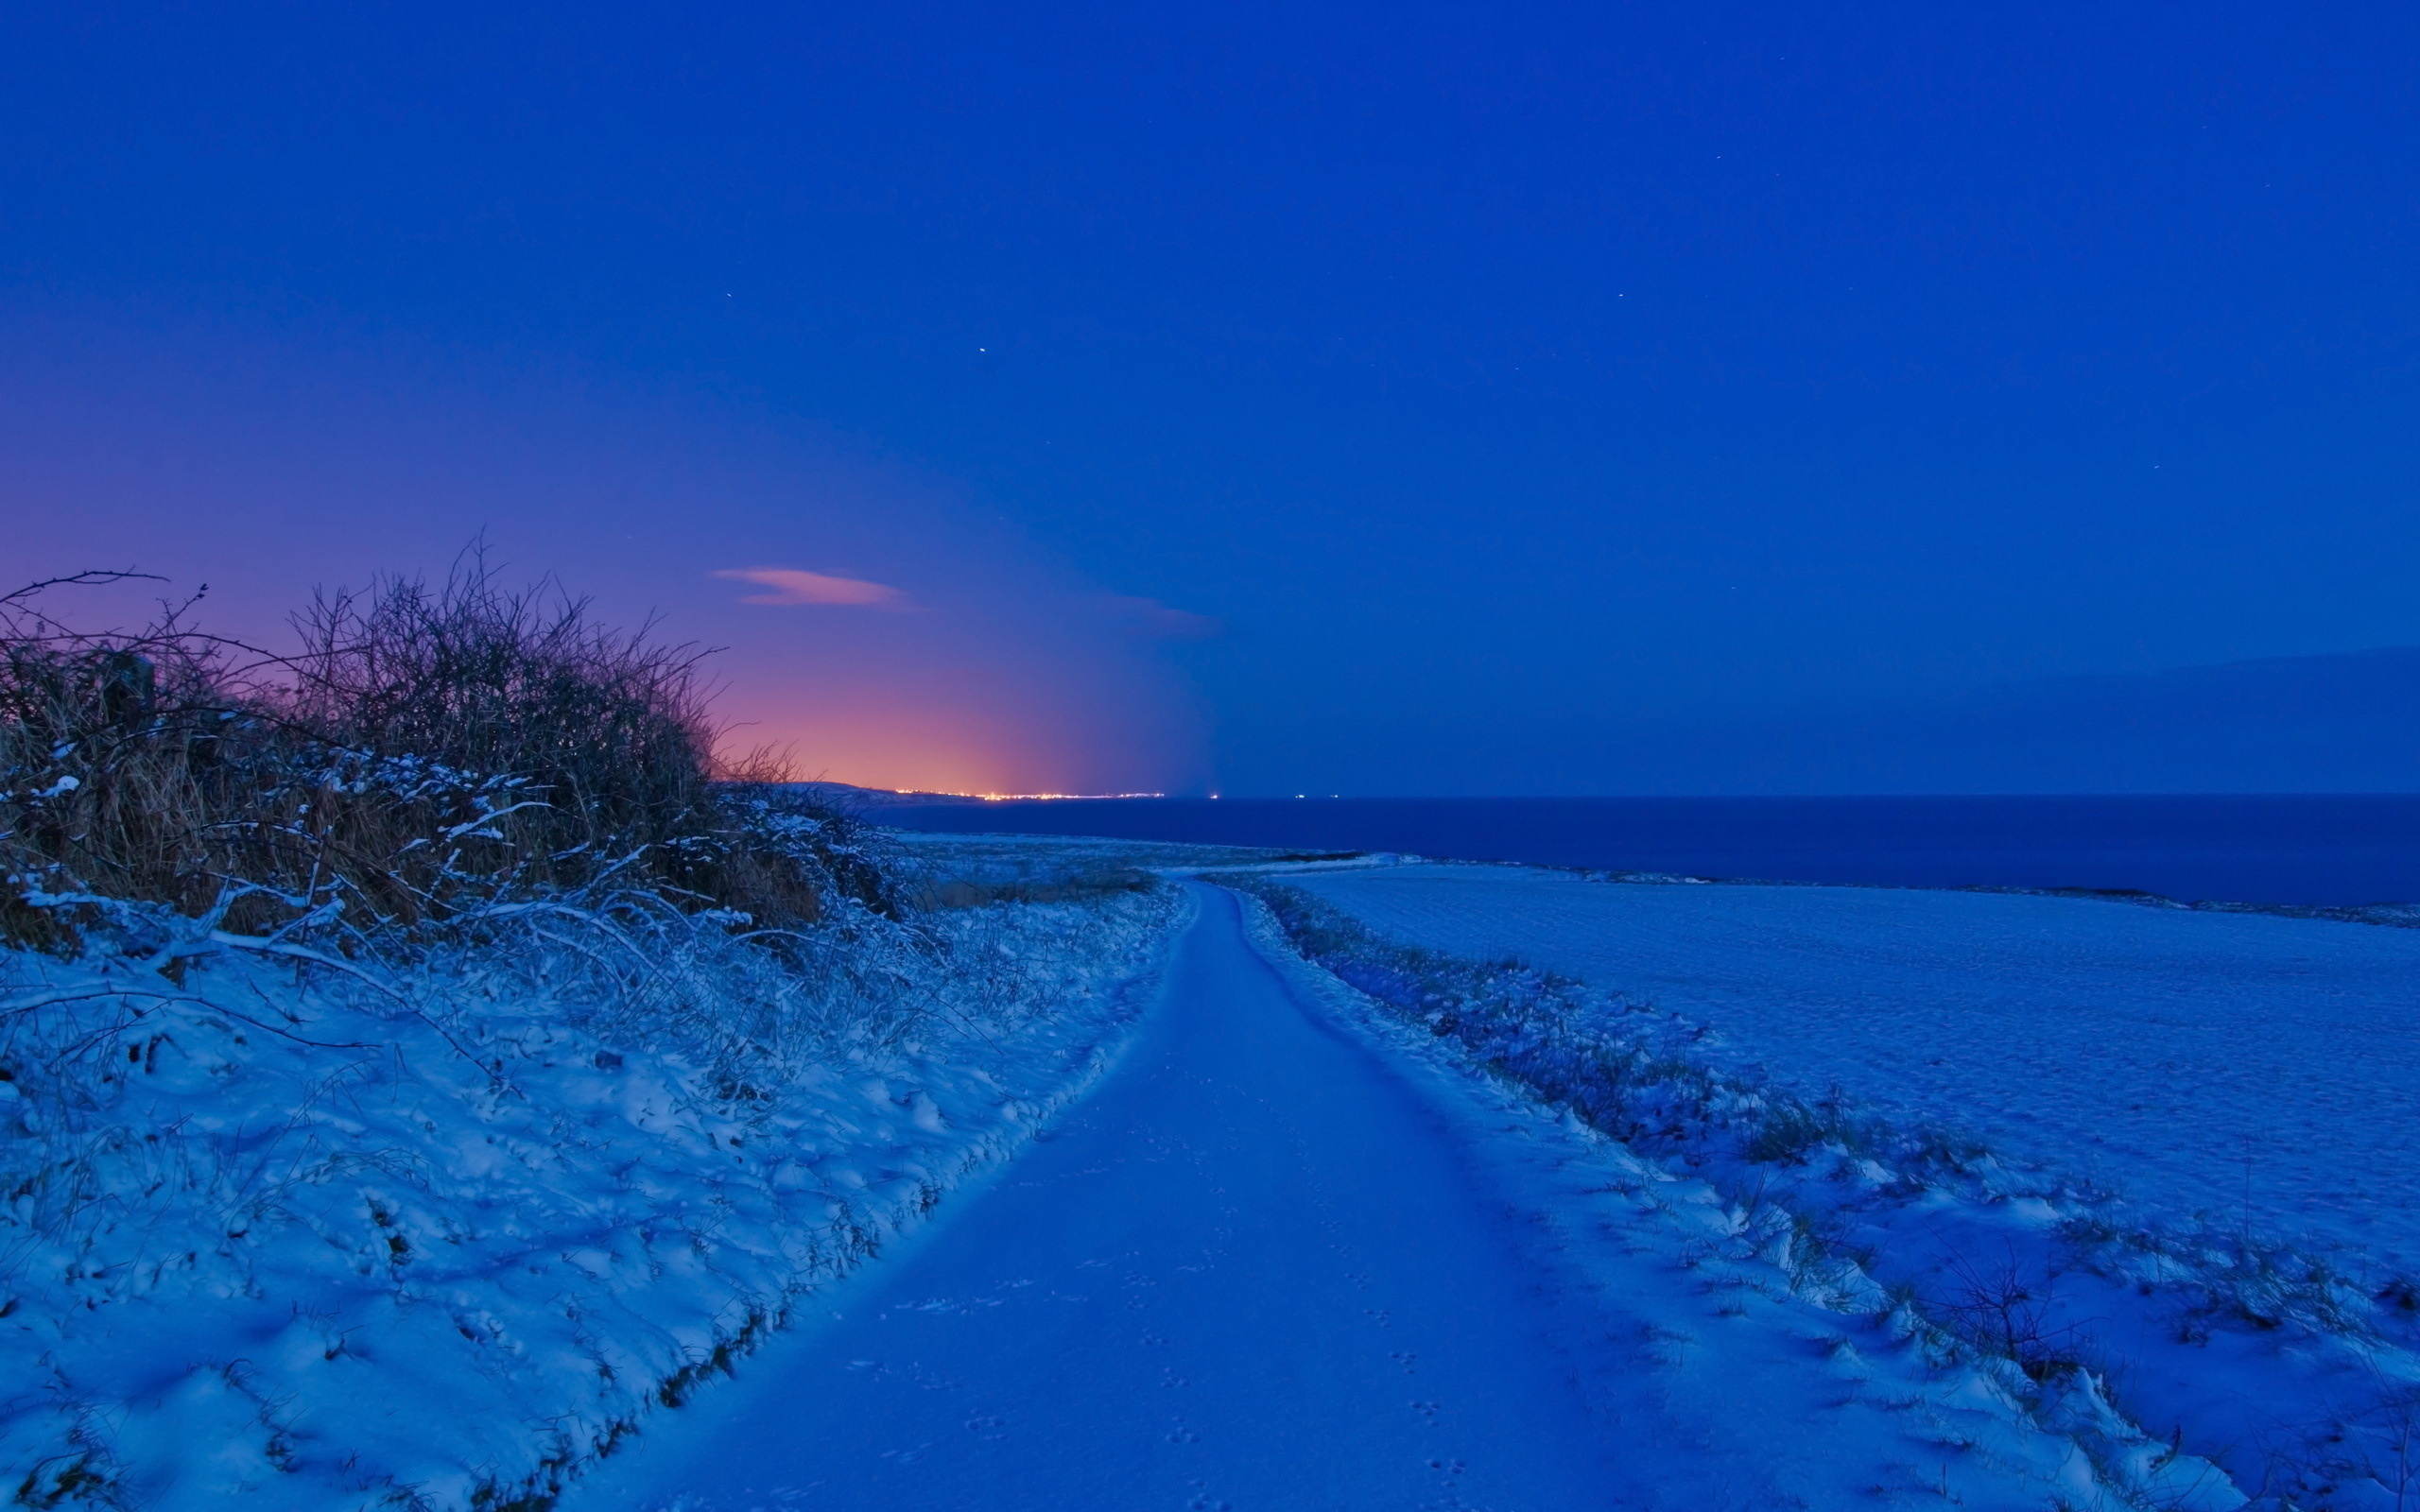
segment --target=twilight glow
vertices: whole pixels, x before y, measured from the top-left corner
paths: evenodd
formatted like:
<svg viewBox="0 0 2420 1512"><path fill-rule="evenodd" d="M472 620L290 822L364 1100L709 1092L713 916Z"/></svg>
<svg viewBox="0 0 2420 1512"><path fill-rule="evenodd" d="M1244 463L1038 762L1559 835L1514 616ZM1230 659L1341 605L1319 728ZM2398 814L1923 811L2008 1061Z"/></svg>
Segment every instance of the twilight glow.
<svg viewBox="0 0 2420 1512"><path fill-rule="evenodd" d="M13 345L0 387L0 495L9 502L8 575L21 580L98 565L159 572L177 595L208 584L201 619L222 631L273 646L286 613L318 588L360 583L381 571L441 575L475 536L511 577L552 576L625 625L654 619L657 635L717 649L707 662L734 753L770 747L803 774L872 786L987 793L1163 790L1203 781L1202 725L1190 693L1157 646L1196 623L1175 609L1133 610L936 479L859 459L813 429L749 417L693 394L632 388L611 394L529 371L470 378L354 351L271 342L217 325L135 334L95 322L74 331L51 324ZM89 599L93 612L124 622L148 609L150 589ZM854 573L730 561L864 563Z"/></svg>
<svg viewBox="0 0 2420 1512"><path fill-rule="evenodd" d="M1614 8L770 9L208 8L25 8L0 29L0 563L18 578L107 560L214 585L210 613L259 632L313 586L442 567L467 540L721 654L735 736L793 746L804 766L867 782L1000 791L1468 794L2273 782L2280 764L2204 760L2268 738L2221 696L2100 762L2101 718L2063 713L2041 761L1978 765L1971 704L2077 711L2061 680L2308 661L2273 696L2349 729L2401 699L2359 654L2420 644L2419 380L2420 12L2407 8ZM2401 782L2402 716L2376 752L2312 782ZM1679 753L1747 742L1767 756L1710 764Z"/></svg>

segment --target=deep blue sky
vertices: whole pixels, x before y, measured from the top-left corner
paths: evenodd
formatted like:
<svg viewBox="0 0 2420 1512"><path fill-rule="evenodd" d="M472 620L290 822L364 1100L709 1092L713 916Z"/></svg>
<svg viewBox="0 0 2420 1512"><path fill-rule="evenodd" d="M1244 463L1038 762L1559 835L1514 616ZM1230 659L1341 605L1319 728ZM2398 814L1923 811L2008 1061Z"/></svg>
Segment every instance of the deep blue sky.
<svg viewBox="0 0 2420 1512"><path fill-rule="evenodd" d="M967 7L18 7L0 21L1 494L24 570L122 559L214 581L239 619L318 582L438 563L480 527L511 559L733 647L735 705L830 775L869 781L1358 793L1590 791L1567 755L1657 728L2007 681L2420 643L2420 11L2408 6ZM728 568L801 568L897 586L894 605L738 606Z"/></svg>

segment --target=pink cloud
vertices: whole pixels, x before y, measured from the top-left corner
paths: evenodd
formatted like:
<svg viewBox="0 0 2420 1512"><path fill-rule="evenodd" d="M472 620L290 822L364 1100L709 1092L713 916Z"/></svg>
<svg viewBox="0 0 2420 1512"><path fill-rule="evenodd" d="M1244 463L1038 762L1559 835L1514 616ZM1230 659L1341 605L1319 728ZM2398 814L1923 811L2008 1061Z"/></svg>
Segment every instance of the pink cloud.
<svg viewBox="0 0 2420 1512"><path fill-rule="evenodd" d="M1217 637L1224 628L1218 619L1169 607L1147 596L1106 595L1097 601L1120 622L1128 634L1163 640L1202 640Z"/></svg>
<svg viewBox="0 0 2420 1512"><path fill-rule="evenodd" d="M716 571L714 577L750 582L770 589L769 593L748 595L742 602L768 606L821 606L904 607L906 596L900 590L873 581L795 569L764 567Z"/></svg>

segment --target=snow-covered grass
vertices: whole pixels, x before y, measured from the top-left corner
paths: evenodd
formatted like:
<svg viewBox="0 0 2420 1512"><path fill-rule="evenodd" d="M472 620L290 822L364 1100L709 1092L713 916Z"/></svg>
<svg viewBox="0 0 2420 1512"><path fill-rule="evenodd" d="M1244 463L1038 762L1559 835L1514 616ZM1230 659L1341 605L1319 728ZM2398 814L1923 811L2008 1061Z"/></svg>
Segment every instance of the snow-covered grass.
<svg viewBox="0 0 2420 1512"><path fill-rule="evenodd" d="M1099 1071L1132 1016L1183 904L1167 888L883 918L851 905L774 942L735 935L729 916L683 914L652 895L502 898L435 931L352 937L346 954L290 936L247 936L156 906L87 901L80 954L0 952L0 1458L25 1505L543 1507L564 1477L701 1384L815 1286L856 1265L969 1174L1000 1158Z"/></svg>
<svg viewBox="0 0 2420 1512"><path fill-rule="evenodd" d="M2420 931L2262 915L2148 908L2077 898L1860 887L1603 884L1565 872L1502 867L1420 866L1307 879L1302 885L1383 933L1476 960L1511 956L1653 1004L1707 1028L1707 1057L1742 1074L1760 1066L1806 1091L1834 1088L1903 1122L1951 1120L2007 1159L2056 1167L2165 1216L2371 1258L2384 1270L2420 1276L2420 1216L2409 1160L2420 1142Z"/></svg>
<svg viewBox="0 0 2420 1512"><path fill-rule="evenodd" d="M1708 1178L1775 1226L1773 1239L1809 1294L1853 1304L1860 1276L1894 1288L1942 1330L2021 1367L2036 1412L2053 1424L2105 1398L2132 1416L2134 1429L2099 1435L2103 1474L2152 1504L2231 1505L2247 1491L2304 1506L2402 1506L2420 1497L2420 1370L2410 1286L2392 1271L2290 1244L2285 1236L2129 1201L2051 1161L2010 1155L1973 1134L1972 1105L1890 1093L1888 1071L1916 1054L1936 1069L1954 1029L1934 1025L1929 1043L1893 1042L1927 1006L1921 996L1875 1028L1858 1012L1889 993L1887 972L1817 1019L1803 1001L1757 1002L1737 974L1764 970L1768 986L1807 993L1843 980L1772 955L1775 918L1816 888L1739 888L1725 919L1684 950L1672 935L1599 919L1596 934L1558 936L1557 899L1593 894L1702 896L1712 889L1618 887L1495 869L1422 868L1257 882L1298 949L1375 1001L1644 1153ZM1937 986L2014 992L2012 969L1960 933L1904 920L1866 935L1858 958L1935 952ZM1714 1013L1659 1011L1601 976L1587 984L1506 959L1512 950L1557 964L1581 951L1619 952L1662 978L1716 987ZM1967 1027L1972 1059L2020 1063L2041 1055L2041 1010L2031 1044L1999 1015L1943 1013L1936 999L1932 1017ZM2043 1103L2141 1095L2096 1065L2088 1040L2037 1093ZM1950 894L1945 907L2055 904L2092 923L2172 917L2091 902ZM1759 1042L1749 1055L1714 1026L1793 1015L1801 1058ZM2187 915L2204 924L2401 933L2337 923ZM2388 1153L2363 1125L2342 1129L2341 1148ZM2056 956L2079 942L2037 922L2036 945ZM2199 1455L2224 1467L2235 1487L2194 1467ZM2103 1025L2129 1006L2141 1015L2139 999L2102 1007ZM2388 1094L2408 1120L2408 1092ZM1821 1074L1845 1059L1852 1077Z"/></svg>
<svg viewBox="0 0 2420 1512"><path fill-rule="evenodd" d="M1126 869L1185 872L1213 868L1268 865L1294 853L1275 849L1203 845L1102 837L944 833L898 830L885 833L908 868L932 885L961 880L982 887L1041 884ZM866 812L867 822L880 822L880 809Z"/></svg>

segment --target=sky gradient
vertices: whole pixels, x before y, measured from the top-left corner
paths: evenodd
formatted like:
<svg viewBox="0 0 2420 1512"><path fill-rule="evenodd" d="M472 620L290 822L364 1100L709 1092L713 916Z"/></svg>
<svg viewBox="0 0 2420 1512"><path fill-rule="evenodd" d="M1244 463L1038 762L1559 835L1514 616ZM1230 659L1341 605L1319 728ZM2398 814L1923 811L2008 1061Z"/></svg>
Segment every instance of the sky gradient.
<svg viewBox="0 0 2420 1512"><path fill-rule="evenodd" d="M9 576L128 564L213 585L212 613L259 634L314 585L443 567L468 540L721 654L733 722L834 779L968 790L1481 793L1623 791L1638 743L1845 707L1971 700L1996 685L2419 644L2420 14L2406 7L1227 7L1209 11L907 5L879 8L80 7L0 19L0 567Z"/></svg>

